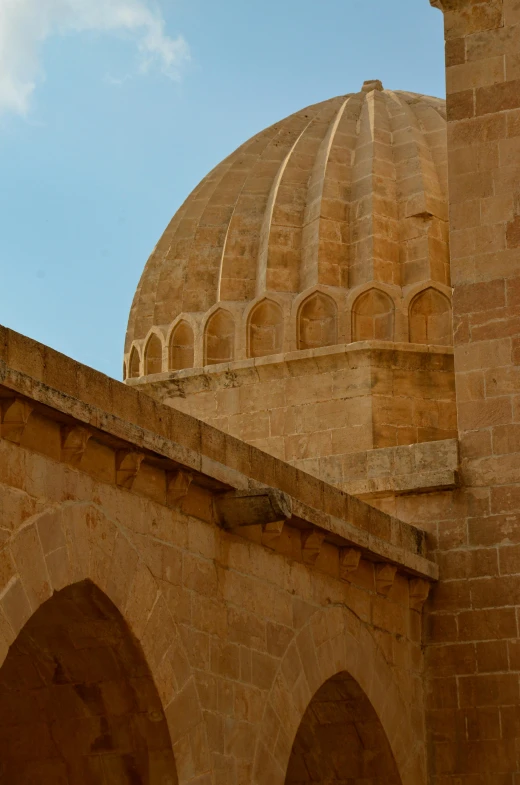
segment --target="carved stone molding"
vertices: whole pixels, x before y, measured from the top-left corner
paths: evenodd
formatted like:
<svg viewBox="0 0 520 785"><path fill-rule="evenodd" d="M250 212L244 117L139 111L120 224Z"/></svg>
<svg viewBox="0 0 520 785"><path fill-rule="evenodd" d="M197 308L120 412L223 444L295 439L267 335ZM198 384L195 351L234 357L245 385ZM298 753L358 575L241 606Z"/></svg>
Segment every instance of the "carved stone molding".
<svg viewBox="0 0 520 785"><path fill-rule="evenodd" d="M61 428L61 459L66 462L76 467L80 465L82 459L86 449L89 440L92 434L88 428L80 425L68 425Z"/></svg>
<svg viewBox="0 0 520 785"><path fill-rule="evenodd" d="M177 506L187 494L193 479L193 475L189 472L178 470L180 471L169 473L167 475L167 486L166 499L169 506Z"/></svg>
<svg viewBox="0 0 520 785"><path fill-rule="evenodd" d="M304 562L308 564L314 564L319 556L323 544L325 533L315 529L303 531L301 536L302 550L302 557Z"/></svg>
<svg viewBox="0 0 520 785"><path fill-rule="evenodd" d="M263 545L270 548L274 548L282 533L285 524L285 520L281 520L262 524L262 532L261 541Z"/></svg>
<svg viewBox="0 0 520 785"><path fill-rule="evenodd" d="M30 416L34 408L32 404L24 399L20 398L10 398L2 402L1 407L1 422L0 431L2 438L17 444L20 444L22 438Z"/></svg>
<svg viewBox="0 0 520 785"><path fill-rule="evenodd" d="M396 565L388 564L376 564L375 575L376 589L379 594L387 594L392 588L397 570Z"/></svg>
<svg viewBox="0 0 520 785"><path fill-rule="evenodd" d="M116 454L116 482L119 486L130 490L133 486L135 480L138 474L144 455L140 452L128 450L119 450Z"/></svg>
<svg viewBox="0 0 520 785"><path fill-rule="evenodd" d="M348 579L350 573L354 572L358 569L361 557L361 550L354 548L342 548L340 551L340 560L339 564L340 568L340 577L343 579Z"/></svg>

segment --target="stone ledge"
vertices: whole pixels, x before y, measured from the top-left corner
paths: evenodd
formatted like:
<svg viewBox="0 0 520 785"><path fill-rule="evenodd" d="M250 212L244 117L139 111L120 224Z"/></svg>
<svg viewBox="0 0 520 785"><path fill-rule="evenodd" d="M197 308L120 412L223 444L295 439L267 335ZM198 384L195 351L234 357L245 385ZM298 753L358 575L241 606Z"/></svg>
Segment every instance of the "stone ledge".
<svg viewBox="0 0 520 785"><path fill-rule="evenodd" d="M383 496L408 494L450 489L458 486L459 449L457 438L392 447L376 449L354 453L300 461L294 464L304 471L323 478L331 484L358 498L370 499Z"/></svg>
<svg viewBox="0 0 520 785"><path fill-rule="evenodd" d="M126 386L5 328L0 328L0 383L4 386L3 397L19 396L55 413L67 424L73 423L93 428L109 440L126 442L137 452L145 451L149 458L165 459L206 479L213 488L244 490L262 486L276 488L292 496L293 518L322 531L325 536L345 545L357 545L370 553L372 560L392 561L408 574L437 579L438 567L426 558L426 536L424 532L383 513L351 496L194 418L162 405Z"/></svg>
<svg viewBox="0 0 520 785"><path fill-rule="evenodd" d="M154 398L161 400L171 397L181 397L203 391L232 387L239 379L250 377L252 382L274 378L297 376L311 365L318 370L328 370L336 363L340 366L344 365L346 357L356 367L370 366L375 359L390 367L441 369L445 363L452 369L453 347L382 341L374 340L303 350L200 367L160 373L126 380L125 386L150 390Z"/></svg>

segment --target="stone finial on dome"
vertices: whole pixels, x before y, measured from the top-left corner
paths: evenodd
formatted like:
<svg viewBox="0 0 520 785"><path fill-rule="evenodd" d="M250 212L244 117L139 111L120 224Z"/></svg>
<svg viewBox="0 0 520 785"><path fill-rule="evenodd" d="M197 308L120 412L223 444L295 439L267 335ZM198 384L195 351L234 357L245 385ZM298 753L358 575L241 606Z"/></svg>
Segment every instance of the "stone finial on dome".
<svg viewBox="0 0 520 785"><path fill-rule="evenodd" d="M380 91L384 90L381 80L368 80L363 83L361 92L367 93L371 92L375 90Z"/></svg>

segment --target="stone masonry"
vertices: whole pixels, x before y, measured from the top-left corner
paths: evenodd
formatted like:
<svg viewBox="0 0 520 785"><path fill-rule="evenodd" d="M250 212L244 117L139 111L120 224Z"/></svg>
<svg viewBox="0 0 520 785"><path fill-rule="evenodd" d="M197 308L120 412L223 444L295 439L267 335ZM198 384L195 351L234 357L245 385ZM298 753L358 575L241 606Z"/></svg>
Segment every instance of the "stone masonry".
<svg viewBox="0 0 520 785"><path fill-rule="evenodd" d="M145 268L130 315L122 385L8 329L0 328L0 785L444 785L520 785L520 0L431 0L445 14L447 115L441 100L387 89L372 79L358 92L309 107L255 136L208 175L173 219Z"/></svg>
<svg viewBox="0 0 520 785"><path fill-rule="evenodd" d="M425 556L425 534L250 446L6 329L0 331L0 515L0 658L5 661L0 671L0 783L14 785L36 781L42 785L135 785L199 785L300 783L308 766L314 771L322 754L339 781L426 783L421 610L438 567ZM308 733L320 735L322 747L307 748ZM331 751L330 739L342 739L346 727L349 739ZM317 714L308 708L316 692ZM292 746L302 720L305 729Z"/></svg>

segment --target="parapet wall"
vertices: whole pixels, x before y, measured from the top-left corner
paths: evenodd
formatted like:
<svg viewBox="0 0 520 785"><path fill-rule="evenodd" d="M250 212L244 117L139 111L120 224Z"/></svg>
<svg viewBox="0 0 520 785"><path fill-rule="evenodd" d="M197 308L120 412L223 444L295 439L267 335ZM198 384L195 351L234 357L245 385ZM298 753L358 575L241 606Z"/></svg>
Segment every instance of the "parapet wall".
<svg viewBox="0 0 520 785"><path fill-rule="evenodd" d="M337 457L366 450L456 438L455 398L452 351L448 348L372 341L290 353L153 376L127 382L164 403L190 414L283 460L293 463Z"/></svg>

